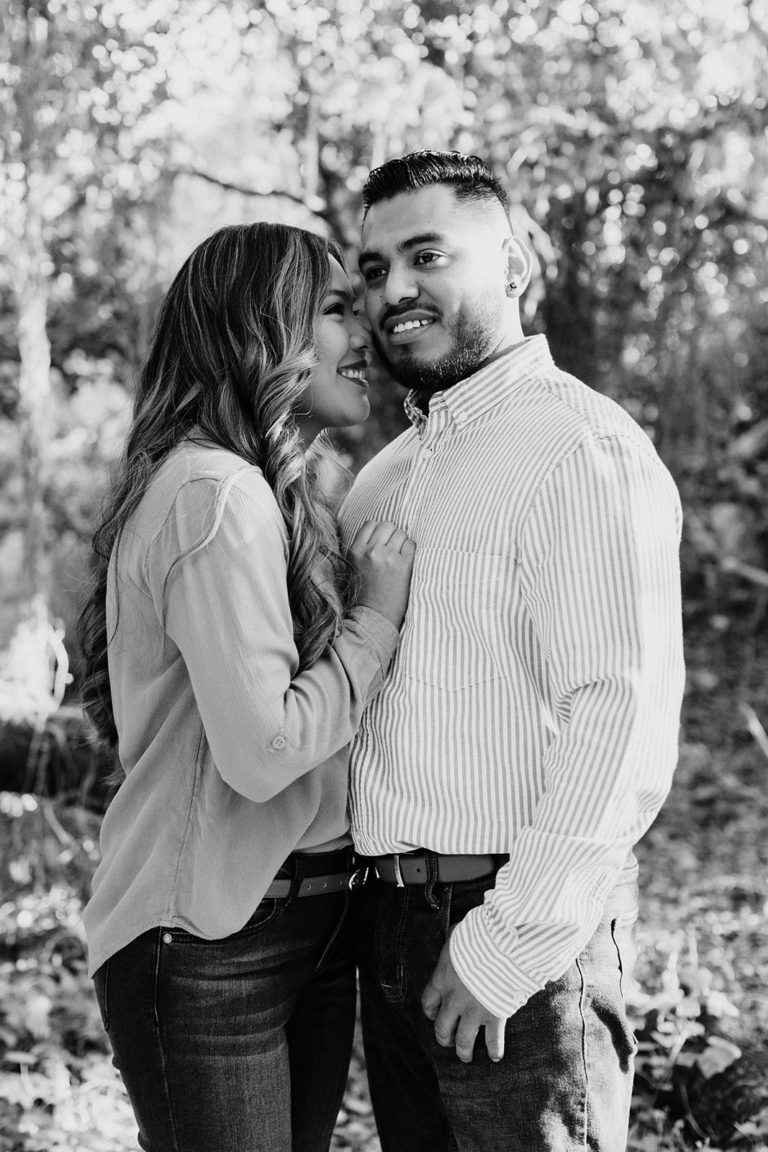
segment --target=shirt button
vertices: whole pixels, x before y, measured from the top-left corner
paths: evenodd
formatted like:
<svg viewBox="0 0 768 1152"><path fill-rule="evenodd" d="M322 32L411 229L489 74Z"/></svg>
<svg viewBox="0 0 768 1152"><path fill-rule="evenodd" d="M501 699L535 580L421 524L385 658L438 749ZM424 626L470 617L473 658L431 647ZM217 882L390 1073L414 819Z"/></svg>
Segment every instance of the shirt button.
<svg viewBox="0 0 768 1152"><path fill-rule="evenodd" d="M275 750L282 750L286 745L286 738L282 735L278 735L271 741L271 747Z"/></svg>

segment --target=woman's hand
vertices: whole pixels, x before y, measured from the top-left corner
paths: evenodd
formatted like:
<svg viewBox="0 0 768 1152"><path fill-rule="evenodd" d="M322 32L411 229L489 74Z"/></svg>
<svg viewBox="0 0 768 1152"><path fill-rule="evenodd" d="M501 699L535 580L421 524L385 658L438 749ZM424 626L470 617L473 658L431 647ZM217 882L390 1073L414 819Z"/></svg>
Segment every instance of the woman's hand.
<svg viewBox="0 0 768 1152"><path fill-rule="evenodd" d="M358 531L350 547L350 556L359 577L360 588L357 602L378 612L391 621L396 628L400 629L407 605L416 544L392 523L368 521Z"/></svg>

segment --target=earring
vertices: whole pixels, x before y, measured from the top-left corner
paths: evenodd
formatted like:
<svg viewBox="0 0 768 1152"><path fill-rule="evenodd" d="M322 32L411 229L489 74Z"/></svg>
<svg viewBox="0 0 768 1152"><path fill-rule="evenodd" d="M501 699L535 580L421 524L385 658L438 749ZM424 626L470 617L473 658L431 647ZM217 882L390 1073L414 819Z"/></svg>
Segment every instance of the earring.
<svg viewBox="0 0 768 1152"><path fill-rule="evenodd" d="M507 295L510 296L516 291L517 287L517 283L513 281L507 285L506 292Z"/></svg>

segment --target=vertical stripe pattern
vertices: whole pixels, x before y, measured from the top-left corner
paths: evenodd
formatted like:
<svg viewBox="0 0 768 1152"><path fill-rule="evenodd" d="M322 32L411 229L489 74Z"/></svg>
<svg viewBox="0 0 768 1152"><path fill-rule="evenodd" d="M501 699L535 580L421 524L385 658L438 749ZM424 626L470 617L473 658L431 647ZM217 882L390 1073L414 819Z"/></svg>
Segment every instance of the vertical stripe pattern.
<svg viewBox="0 0 768 1152"><path fill-rule="evenodd" d="M538 336L433 399L427 419L407 400L413 425L363 469L341 511L342 532L349 540L366 519L392 520L417 542L411 595L398 653L385 686L366 712L351 757L351 810L355 840L361 853L378 854L421 848L447 853L508 852L510 856L484 906L472 912L451 936L452 959L462 979L483 1003L499 1015L508 1015L569 966L597 926L605 897L633 845L653 820L668 790L674 766L683 678L679 561L681 514L676 488L644 432L618 405L554 367L544 337Z"/></svg>

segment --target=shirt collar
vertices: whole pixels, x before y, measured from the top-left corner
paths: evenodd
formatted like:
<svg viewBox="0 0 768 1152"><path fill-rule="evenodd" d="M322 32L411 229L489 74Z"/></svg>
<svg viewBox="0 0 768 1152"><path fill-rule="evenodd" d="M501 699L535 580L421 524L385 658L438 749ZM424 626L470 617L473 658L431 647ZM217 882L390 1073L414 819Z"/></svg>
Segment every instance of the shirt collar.
<svg viewBox="0 0 768 1152"><path fill-rule="evenodd" d="M510 389L539 374L545 368L551 369L553 363L545 335L538 335L528 338L490 363L446 390L434 394L430 401L430 413L442 409L447 411L457 425L468 423L498 404L509 394ZM416 390L411 390L405 398L404 407L406 414L419 433L428 419L418 406Z"/></svg>

